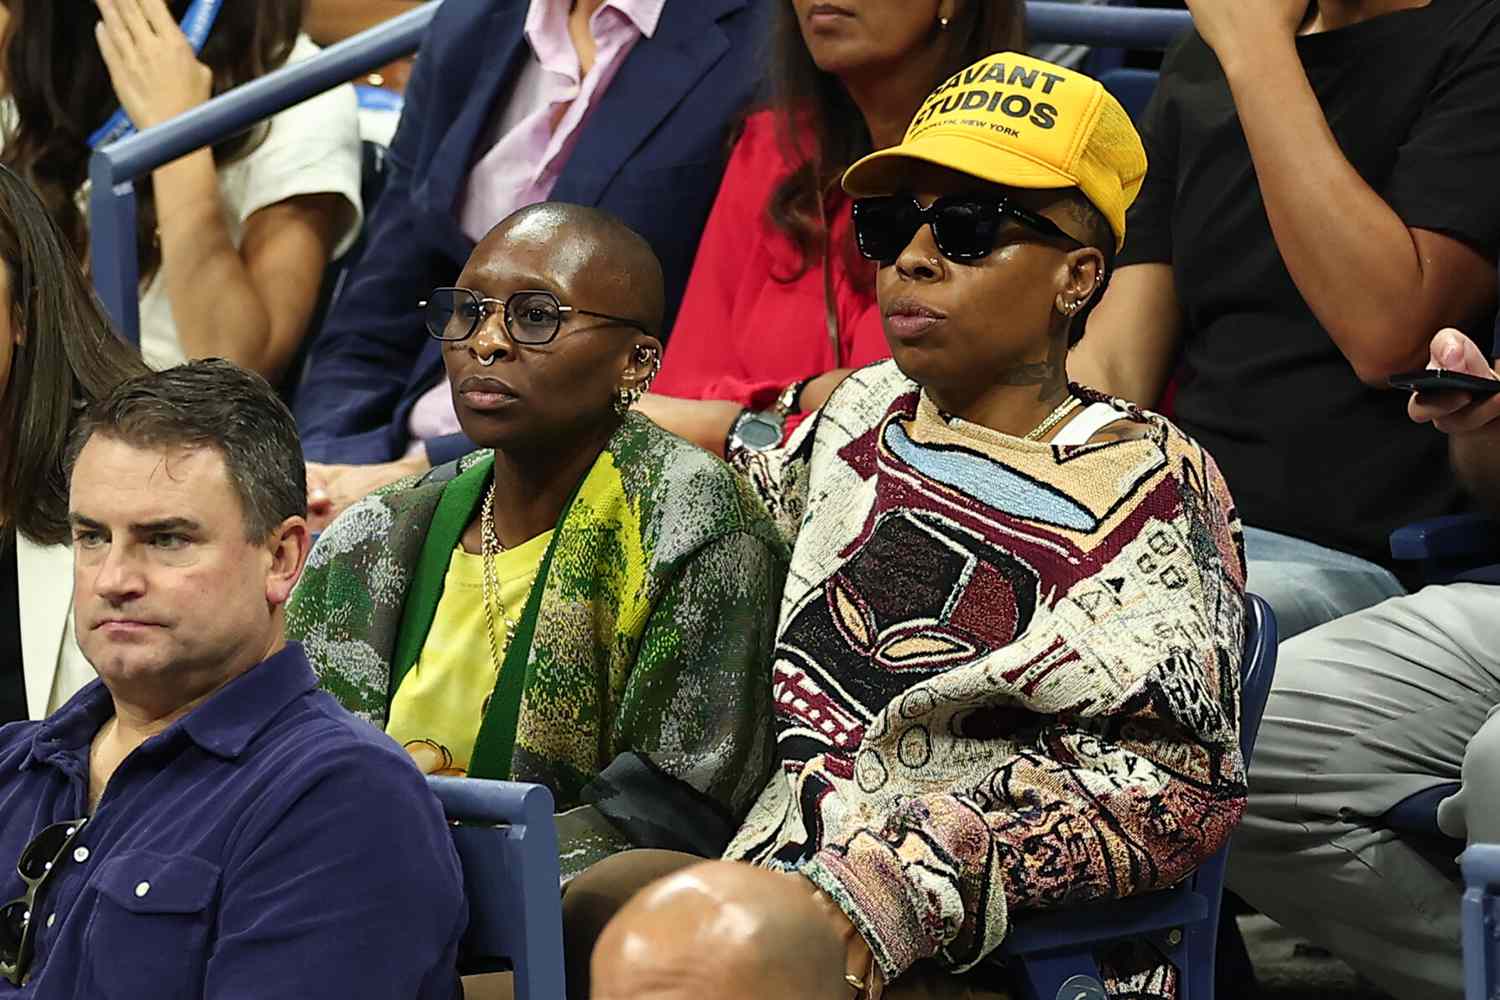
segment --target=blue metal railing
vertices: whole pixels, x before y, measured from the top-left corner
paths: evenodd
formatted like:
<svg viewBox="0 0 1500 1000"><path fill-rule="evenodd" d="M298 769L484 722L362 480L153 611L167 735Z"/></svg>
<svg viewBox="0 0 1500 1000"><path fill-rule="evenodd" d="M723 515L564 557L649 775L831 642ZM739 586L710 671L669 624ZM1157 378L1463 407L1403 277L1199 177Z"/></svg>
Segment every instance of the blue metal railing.
<svg viewBox="0 0 1500 1000"><path fill-rule="evenodd" d="M90 165L90 258L95 289L122 334L133 343L139 343L138 282L134 180L202 146L211 145L289 107L415 50L442 0L432 0L424 6L331 47L313 58L285 67L224 94L180 116L96 151ZM1192 23L1187 11L1150 9L1032 0L1027 4L1029 31L1036 42L1139 49L1163 49Z"/></svg>
<svg viewBox="0 0 1500 1000"><path fill-rule="evenodd" d="M1164 49L1191 26L1191 15L1185 10L1121 7L1059 2L1055 0L1032 0L1027 5L1028 30L1034 42L1067 44L1132 49Z"/></svg>
<svg viewBox="0 0 1500 1000"><path fill-rule="evenodd" d="M90 261L95 288L116 326L129 341L139 344L135 180L192 151L217 142L275 114L415 50L441 1L433 1L325 50L316 57L288 65L219 96L178 117L97 150L90 162Z"/></svg>

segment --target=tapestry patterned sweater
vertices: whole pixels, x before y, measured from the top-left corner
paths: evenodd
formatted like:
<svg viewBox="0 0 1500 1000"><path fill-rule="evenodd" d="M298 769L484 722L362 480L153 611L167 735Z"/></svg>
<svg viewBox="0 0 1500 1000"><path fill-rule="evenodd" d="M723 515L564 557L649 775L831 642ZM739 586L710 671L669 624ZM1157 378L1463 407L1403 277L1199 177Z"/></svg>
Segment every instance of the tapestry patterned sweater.
<svg viewBox="0 0 1500 1000"><path fill-rule="evenodd" d="M469 774L545 784L555 794L564 880L609 854L630 847L660 847L713 856L721 852L765 782L773 760L768 669L787 551L759 502L724 463L636 415L630 415L579 485L558 524L481 723ZM289 605L288 634L302 642L323 686L351 711L384 729L394 691L419 654L433 620L452 551L489 488L493 455L478 451L452 466L399 482L352 506L321 535ZM488 638L480 631L471 638L475 658L490 661ZM501 709L509 680L514 694L509 719Z"/></svg>
<svg viewBox="0 0 1500 1000"><path fill-rule="evenodd" d="M1166 887L1182 879L1226 841L1243 808L1247 785L1237 739L1244 572L1240 527L1222 478L1209 456L1163 418L1076 388L1090 401L1108 401L1145 432L1141 439L1065 447L1028 442L944 416L890 361L855 372L781 450L730 456L762 494L792 549L772 670L779 766L726 855L804 874L838 901L867 940L888 980L925 958L960 972L983 960L1005 937L1012 908L1050 907ZM1115 995L1172 994L1171 976L1152 968L1129 985L1112 976Z"/></svg>

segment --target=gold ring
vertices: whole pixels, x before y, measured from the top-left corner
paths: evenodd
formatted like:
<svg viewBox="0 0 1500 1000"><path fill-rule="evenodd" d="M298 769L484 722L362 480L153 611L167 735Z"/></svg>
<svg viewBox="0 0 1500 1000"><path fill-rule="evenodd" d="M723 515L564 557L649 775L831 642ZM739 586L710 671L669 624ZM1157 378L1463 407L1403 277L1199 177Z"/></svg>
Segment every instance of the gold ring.
<svg viewBox="0 0 1500 1000"><path fill-rule="evenodd" d="M857 976L851 973L846 973L845 977L845 981L847 985L860 992L864 992L867 988L864 980Z"/></svg>

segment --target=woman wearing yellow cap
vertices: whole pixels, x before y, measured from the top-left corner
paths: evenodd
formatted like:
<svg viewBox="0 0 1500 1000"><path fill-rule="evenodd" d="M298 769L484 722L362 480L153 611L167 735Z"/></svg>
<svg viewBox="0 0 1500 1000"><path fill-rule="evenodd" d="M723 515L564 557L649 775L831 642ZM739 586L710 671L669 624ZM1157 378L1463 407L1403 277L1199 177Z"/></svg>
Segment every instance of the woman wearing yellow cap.
<svg viewBox="0 0 1500 1000"><path fill-rule="evenodd" d="M793 550L772 668L779 766L722 861L694 867L672 855L622 856L582 877L565 900L574 931L641 884L641 873L669 874L634 897L604 931L593 954L593 998L667 998L692 989L727 998L763 996L785 942L800 941L798 997L982 998L1004 990L1007 974L988 962L1016 911L1126 895L1174 884L1223 844L1243 808L1246 786L1237 735L1243 572L1234 507L1210 457L1161 417L1068 383L1065 358L1083 313L1100 294L1146 159L1125 111L1092 79L1023 55L1001 52L958 73L930 96L899 146L864 158L845 175L861 251L878 263L877 290L893 358L852 374L781 450L734 455L771 508ZM1110 989L1136 997L1172 995L1171 975L1140 955L1110 956Z"/></svg>

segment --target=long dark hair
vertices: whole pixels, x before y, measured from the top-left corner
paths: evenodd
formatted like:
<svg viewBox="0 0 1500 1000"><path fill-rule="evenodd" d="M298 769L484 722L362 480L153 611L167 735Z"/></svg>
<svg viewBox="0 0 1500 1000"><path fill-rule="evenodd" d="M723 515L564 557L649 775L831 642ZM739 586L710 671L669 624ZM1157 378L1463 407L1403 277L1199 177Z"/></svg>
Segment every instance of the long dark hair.
<svg viewBox="0 0 1500 1000"><path fill-rule="evenodd" d="M767 209L772 224L790 238L802 256L798 271L781 279L796 280L821 261L825 248L821 204L848 166L873 151L873 142L861 112L838 77L818 69L805 43L791 0L778 0L771 35L771 103L777 117L780 140L789 161L798 165L773 191ZM1024 5L1017 0L964 0L944 33L947 47L940 71L931 82L932 88L965 67L995 52L1025 49ZM852 238L843 249L851 263L850 274L865 273Z"/></svg>
<svg viewBox="0 0 1500 1000"><path fill-rule="evenodd" d="M86 179L91 152L86 140L118 106L93 30L100 16L93 0L4 0L11 14L4 47L5 87L15 103L17 119L6 132L0 162L12 168L34 187L75 253L82 259L87 245L87 223L74 198ZM285 63L300 31L303 0L226 0L198 59L213 70L214 95L256 78ZM137 243L142 281L148 280L160 266L156 211L149 177L138 182ZM222 164L246 155L265 136L262 126L230 138L214 147L215 160ZM181 20L191 0L167 0L174 19Z"/></svg>
<svg viewBox="0 0 1500 1000"><path fill-rule="evenodd" d="M23 339L14 352L6 386L0 393L0 535L15 529L40 544L57 544L68 538L68 488L63 469L70 429L84 408L107 395L124 378L147 371L136 350L116 336L79 263L36 193L10 170L0 166L0 259L5 266L13 329L19 329Z"/></svg>

